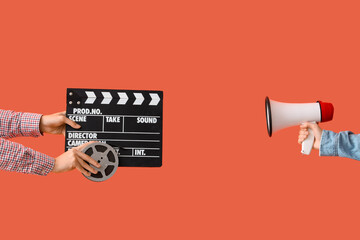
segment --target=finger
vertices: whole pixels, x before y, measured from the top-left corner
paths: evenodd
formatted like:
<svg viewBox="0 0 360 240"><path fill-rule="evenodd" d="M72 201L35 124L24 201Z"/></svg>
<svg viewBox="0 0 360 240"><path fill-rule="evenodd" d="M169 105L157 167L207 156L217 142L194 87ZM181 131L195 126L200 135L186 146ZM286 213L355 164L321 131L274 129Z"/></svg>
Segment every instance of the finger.
<svg viewBox="0 0 360 240"><path fill-rule="evenodd" d="M304 123L300 125L300 129L307 129L309 127L309 123L307 122Z"/></svg>
<svg viewBox="0 0 360 240"><path fill-rule="evenodd" d="M101 167L99 163L95 160L86 154L80 151L76 150L76 154L83 160L84 160L93 165L97 167Z"/></svg>
<svg viewBox="0 0 360 240"><path fill-rule="evenodd" d="M310 123L308 124L308 128L309 128L314 131L318 130L319 128L319 126L315 123Z"/></svg>
<svg viewBox="0 0 360 240"><path fill-rule="evenodd" d="M62 111L62 112L57 113L64 116L66 116L66 111Z"/></svg>
<svg viewBox="0 0 360 240"><path fill-rule="evenodd" d="M308 137L308 134L306 133L302 133L304 134L300 134L299 133L298 138L304 138L304 139Z"/></svg>
<svg viewBox="0 0 360 240"><path fill-rule="evenodd" d="M95 141L92 141L85 143L77 147L74 147L74 149L76 149L80 151L81 151L86 147L91 144L97 142Z"/></svg>
<svg viewBox="0 0 360 240"><path fill-rule="evenodd" d="M65 123L71 126L72 127L77 129L81 127L80 125L73 121L68 118L65 118Z"/></svg>
<svg viewBox="0 0 360 240"><path fill-rule="evenodd" d="M308 134L302 134L298 136L301 138L306 139L308 136Z"/></svg>
<svg viewBox="0 0 360 240"><path fill-rule="evenodd" d="M299 129L299 134L303 134L309 131L306 129L301 129L300 131Z"/></svg>
<svg viewBox="0 0 360 240"><path fill-rule="evenodd" d="M80 164L81 163L76 162L76 168L82 173L87 176L91 176L91 173L85 170Z"/></svg>
<svg viewBox="0 0 360 240"><path fill-rule="evenodd" d="M312 129L314 131L319 131L319 128L321 131L321 128L317 125L319 124L311 122L307 122L300 125L301 130L302 129Z"/></svg>
<svg viewBox="0 0 360 240"><path fill-rule="evenodd" d="M82 167L90 172L94 173L95 175L97 172L97 170L96 170L85 162L82 158L78 156L77 159L80 164Z"/></svg>

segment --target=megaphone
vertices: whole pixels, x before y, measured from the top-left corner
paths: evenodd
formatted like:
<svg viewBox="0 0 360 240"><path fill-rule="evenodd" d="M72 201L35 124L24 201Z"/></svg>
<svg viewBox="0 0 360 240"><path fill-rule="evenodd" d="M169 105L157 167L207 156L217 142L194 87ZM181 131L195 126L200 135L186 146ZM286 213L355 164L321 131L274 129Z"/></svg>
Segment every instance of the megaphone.
<svg viewBox="0 0 360 240"><path fill-rule="evenodd" d="M266 96L265 100L266 118L268 135L271 137L273 132L277 131L281 129L293 126L299 125L305 122L326 122L332 120L334 111L333 104L320 101L313 103L287 103L275 101L270 99ZM310 154L314 141L314 135L311 129L308 129L309 133L308 137L303 141L301 153L308 155Z"/></svg>

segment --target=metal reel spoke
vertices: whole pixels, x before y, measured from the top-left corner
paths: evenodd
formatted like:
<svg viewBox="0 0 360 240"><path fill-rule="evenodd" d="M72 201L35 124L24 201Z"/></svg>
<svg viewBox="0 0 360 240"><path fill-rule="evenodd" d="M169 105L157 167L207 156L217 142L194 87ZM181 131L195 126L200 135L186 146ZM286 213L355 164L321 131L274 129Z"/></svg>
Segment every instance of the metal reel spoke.
<svg viewBox="0 0 360 240"><path fill-rule="evenodd" d="M96 148L93 146L91 146L91 148L93 151L93 153L97 152Z"/></svg>
<svg viewBox="0 0 360 240"><path fill-rule="evenodd" d="M101 173L103 177L106 177L105 169L101 170Z"/></svg>
<svg viewBox="0 0 360 240"><path fill-rule="evenodd" d="M108 149L103 153L106 157L107 155L111 150L112 149Z"/></svg>

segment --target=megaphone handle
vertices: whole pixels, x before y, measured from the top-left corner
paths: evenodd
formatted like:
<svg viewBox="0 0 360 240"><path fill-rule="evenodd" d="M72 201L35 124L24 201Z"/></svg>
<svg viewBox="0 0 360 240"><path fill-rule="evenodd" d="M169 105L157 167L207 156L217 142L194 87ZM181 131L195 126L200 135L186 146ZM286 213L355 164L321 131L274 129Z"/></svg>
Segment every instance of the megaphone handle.
<svg viewBox="0 0 360 240"><path fill-rule="evenodd" d="M314 136L313 132L309 127L308 130L309 133L307 137L302 143L302 148L301 153L307 155L309 155L312 149L314 142L315 137Z"/></svg>

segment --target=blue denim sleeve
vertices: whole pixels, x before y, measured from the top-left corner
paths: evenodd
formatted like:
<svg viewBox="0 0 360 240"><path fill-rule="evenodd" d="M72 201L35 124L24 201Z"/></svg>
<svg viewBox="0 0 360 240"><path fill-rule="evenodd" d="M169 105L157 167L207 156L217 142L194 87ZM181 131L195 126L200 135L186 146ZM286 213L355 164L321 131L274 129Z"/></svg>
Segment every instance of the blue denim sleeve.
<svg viewBox="0 0 360 240"><path fill-rule="evenodd" d="M360 134L355 134L349 131L345 131L337 133L327 130L323 130L321 138L319 156L337 156L360 160Z"/></svg>

